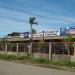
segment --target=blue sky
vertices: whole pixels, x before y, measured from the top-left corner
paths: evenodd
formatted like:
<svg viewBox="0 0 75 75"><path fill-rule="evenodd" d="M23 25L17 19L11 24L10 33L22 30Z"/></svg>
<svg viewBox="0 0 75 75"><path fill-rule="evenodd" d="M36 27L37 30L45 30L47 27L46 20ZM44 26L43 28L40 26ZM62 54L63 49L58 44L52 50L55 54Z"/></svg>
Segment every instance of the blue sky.
<svg viewBox="0 0 75 75"><path fill-rule="evenodd" d="M53 29L57 28L57 29L62 27L62 28L71 26L75 26L75 0L0 0L0 36L4 36L9 33L14 32L22 32L29 31L29 25L28 21L30 16L32 17L36 17L36 19L39 24L38 26L34 25L33 28L34 28L38 31Z"/></svg>

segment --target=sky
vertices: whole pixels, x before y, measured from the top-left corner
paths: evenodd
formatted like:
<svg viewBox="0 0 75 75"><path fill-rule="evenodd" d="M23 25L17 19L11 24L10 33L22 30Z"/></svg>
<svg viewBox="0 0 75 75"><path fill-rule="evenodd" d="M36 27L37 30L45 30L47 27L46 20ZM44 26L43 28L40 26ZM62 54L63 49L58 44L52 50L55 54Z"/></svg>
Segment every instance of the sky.
<svg viewBox="0 0 75 75"><path fill-rule="evenodd" d="M9 33L14 32L28 32L30 30L29 25L29 17L35 17L37 22L40 24L38 25L33 25L33 28L37 30L38 31L46 30L55 29L63 28L67 27L67 28L72 26L73 28L75 25L75 0L0 0L0 36L5 36Z"/></svg>

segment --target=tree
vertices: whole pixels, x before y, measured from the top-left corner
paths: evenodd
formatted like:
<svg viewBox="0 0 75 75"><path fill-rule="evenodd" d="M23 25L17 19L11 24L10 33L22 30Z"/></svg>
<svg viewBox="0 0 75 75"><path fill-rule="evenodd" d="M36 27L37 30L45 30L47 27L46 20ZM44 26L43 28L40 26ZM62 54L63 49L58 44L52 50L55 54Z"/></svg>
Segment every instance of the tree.
<svg viewBox="0 0 75 75"><path fill-rule="evenodd" d="M38 49L42 51L42 49L45 54L45 47L44 49L45 44L44 33L44 31L42 31L42 38L38 43Z"/></svg>
<svg viewBox="0 0 75 75"><path fill-rule="evenodd" d="M8 42L6 37L2 37L4 38L0 38L0 49L5 50L5 44Z"/></svg>
<svg viewBox="0 0 75 75"><path fill-rule="evenodd" d="M30 30L30 39L31 45L31 49L30 53L32 57L32 41L33 37L32 32L32 27L34 24L38 25L38 24L35 20L37 19L35 17L31 17L29 18Z"/></svg>
<svg viewBox="0 0 75 75"><path fill-rule="evenodd" d="M30 35L31 37L30 38L32 39L32 29L33 31L32 26L33 25L35 24L38 25L38 23L34 21L37 19L35 17L31 17L29 18L30 30Z"/></svg>
<svg viewBox="0 0 75 75"><path fill-rule="evenodd" d="M2 37L4 38L0 38L0 43L7 43L8 42L6 37Z"/></svg>
<svg viewBox="0 0 75 75"><path fill-rule="evenodd" d="M74 42L74 41L71 34L68 34L64 40L65 40L65 42L69 43L70 42Z"/></svg>
<svg viewBox="0 0 75 75"><path fill-rule="evenodd" d="M36 30L32 28L32 33L34 34L38 32Z"/></svg>
<svg viewBox="0 0 75 75"><path fill-rule="evenodd" d="M68 54L70 54L71 49L72 51L73 45L74 39L73 39L71 34L68 34L64 40L66 45L67 51L68 49Z"/></svg>
<svg viewBox="0 0 75 75"><path fill-rule="evenodd" d="M42 39L38 42L38 46L36 46L40 49L44 49L44 47L45 43L43 39Z"/></svg>

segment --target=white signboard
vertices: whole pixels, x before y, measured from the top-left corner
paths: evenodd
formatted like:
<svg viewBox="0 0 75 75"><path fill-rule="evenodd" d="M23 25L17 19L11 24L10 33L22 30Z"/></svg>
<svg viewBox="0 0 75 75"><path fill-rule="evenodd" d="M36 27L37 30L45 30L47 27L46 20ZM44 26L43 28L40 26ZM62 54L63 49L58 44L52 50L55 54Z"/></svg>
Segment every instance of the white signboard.
<svg viewBox="0 0 75 75"><path fill-rule="evenodd" d="M55 36L59 36L60 34L60 30L49 30L49 31L37 32L37 34L33 34L33 37L43 37L44 34L44 37Z"/></svg>

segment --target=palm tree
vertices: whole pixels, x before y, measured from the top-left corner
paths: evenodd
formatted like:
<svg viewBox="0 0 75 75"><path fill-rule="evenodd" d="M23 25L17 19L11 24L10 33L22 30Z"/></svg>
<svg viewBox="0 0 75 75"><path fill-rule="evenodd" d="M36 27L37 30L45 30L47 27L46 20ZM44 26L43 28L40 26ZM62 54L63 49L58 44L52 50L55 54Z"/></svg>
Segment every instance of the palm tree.
<svg viewBox="0 0 75 75"><path fill-rule="evenodd" d="M34 34L38 32L37 31L36 29L32 29L32 33Z"/></svg>
<svg viewBox="0 0 75 75"><path fill-rule="evenodd" d="M34 21L37 19L35 17L31 17L29 18L30 30L30 39L31 45L31 49L30 53L32 57L32 43L33 37L32 32L33 28L31 27L35 24L38 25L38 23Z"/></svg>

